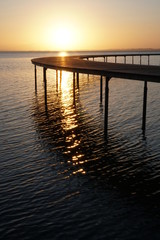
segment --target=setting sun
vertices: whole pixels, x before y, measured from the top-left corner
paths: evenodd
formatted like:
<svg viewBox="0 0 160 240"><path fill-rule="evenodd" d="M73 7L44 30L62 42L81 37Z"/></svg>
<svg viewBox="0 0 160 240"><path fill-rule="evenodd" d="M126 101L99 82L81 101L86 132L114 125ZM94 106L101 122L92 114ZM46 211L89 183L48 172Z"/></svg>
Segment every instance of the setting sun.
<svg viewBox="0 0 160 240"><path fill-rule="evenodd" d="M56 49L60 51L64 51L72 49L75 44L75 38L76 40L75 34L76 36L76 32L73 28L73 27L68 24L64 25L65 24L59 24L59 25L52 27L54 26L49 26L47 30L44 35L46 44L51 49Z"/></svg>
<svg viewBox="0 0 160 240"><path fill-rule="evenodd" d="M59 24L52 26L51 25L47 27L46 31L44 33L44 37L45 45L49 47L51 49L55 49L60 51L64 51L71 50L78 44L79 39L78 34L75 28L70 24L60 24L59 22Z"/></svg>
<svg viewBox="0 0 160 240"><path fill-rule="evenodd" d="M61 27L62 28L58 28L55 33L55 42L58 48L64 49L69 47L71 44L73 40L72 39L72 33L70 29L69 28Z"/></svg>

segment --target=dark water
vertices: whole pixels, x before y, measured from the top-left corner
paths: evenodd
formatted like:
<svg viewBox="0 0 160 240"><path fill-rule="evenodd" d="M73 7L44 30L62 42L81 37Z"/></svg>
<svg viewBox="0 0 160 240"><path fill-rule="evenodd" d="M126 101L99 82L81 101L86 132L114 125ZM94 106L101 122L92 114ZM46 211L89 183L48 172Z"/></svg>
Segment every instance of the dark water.
<svg viewBox="0 0 160 240"><path fill-rule="evenodd" d="M156 83L148 83L148 100L146 140L143 139L141 128L142 105L143 95L143 82L118 79L112 79L109 84L110 91L109 114L109 133L108 144L104 138L104 105L99 103L99 77L80 74L80 88L76 90L76 106L73 105L72 74L63 72L61 84L59 78L59 88L57 93L55 83L55 71L47 70L47 76L48 102L46 107L44 101L44 93L42 75L42 69L38 68L38 92L35 96L34 87L34 68L30 61L32 57L54 55L54 53L1 53L0 60L0 239L160 239L160 114L159 110L160 96L160 85ZM160 65L160 57L151 57L151 64ZM147 60L144 56L142 64L147 64ZM139 62L138 57L135 61Z"/></svg>

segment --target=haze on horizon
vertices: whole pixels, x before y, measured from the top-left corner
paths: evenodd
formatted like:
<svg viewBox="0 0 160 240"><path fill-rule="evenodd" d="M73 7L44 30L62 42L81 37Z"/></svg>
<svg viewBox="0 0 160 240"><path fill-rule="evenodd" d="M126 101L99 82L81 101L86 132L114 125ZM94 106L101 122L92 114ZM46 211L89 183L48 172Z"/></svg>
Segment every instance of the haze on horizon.
<svg viewBox="0 0 160 240"><path fill-rule="evenodd" d="M42 0L6 0L0 2L0 30L1 34L0 47L0 51L47 51L92 50L126 49L146 49L144 48L160 49L160 29L159 25L160 21L160 13L159 15L160 4L160 0L85 0L78 1L72 0Z"/></svg>

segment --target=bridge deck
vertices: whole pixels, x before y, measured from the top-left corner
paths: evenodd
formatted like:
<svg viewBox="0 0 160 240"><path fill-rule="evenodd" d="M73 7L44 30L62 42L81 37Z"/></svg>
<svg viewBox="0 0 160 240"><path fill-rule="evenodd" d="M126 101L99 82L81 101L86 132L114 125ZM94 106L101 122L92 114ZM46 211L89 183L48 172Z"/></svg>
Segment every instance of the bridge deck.
<svg viewBox="0 0 160 240"><path fill-rule="evenodd" d="M73 56L71 57L47 57L32 59L32 63L37 66L40 66L45 68L62 70L74 72L92 74L106 76L112 78L112 77L129 79L146 81L155 82L160 82L160 66L152 66L144 65L130 64L112 63L104 62L92 61L88 61L81 58L86 57L88 56Z"/></svg>

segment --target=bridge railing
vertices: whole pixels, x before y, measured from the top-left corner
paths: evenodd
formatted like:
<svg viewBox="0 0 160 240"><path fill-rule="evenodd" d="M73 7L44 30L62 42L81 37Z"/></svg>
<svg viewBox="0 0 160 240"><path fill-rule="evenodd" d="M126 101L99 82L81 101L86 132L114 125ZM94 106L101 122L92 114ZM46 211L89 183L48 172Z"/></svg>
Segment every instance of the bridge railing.
<svg viewBox="0 0 160 240"><path fill-rule="evenodd" d="M111 54L99 55L85 56L81 57L86 60L92 61L107 62L116 63L131 64L148 65L159 65L160 67L160 52L155 52L157 53L135 53Z"/></svg>

